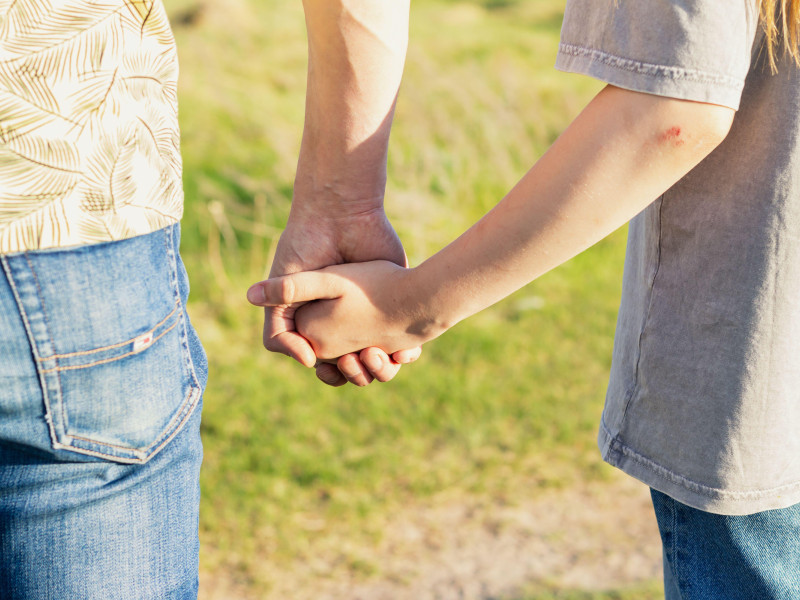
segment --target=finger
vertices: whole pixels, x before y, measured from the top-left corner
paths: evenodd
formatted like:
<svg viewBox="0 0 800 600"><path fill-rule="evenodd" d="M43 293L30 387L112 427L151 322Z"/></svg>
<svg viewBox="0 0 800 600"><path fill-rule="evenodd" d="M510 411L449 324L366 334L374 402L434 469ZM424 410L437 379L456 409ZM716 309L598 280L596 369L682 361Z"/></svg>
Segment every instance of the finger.
<svg viewBox="0 0 800 600"><path fill-rule="evenodd" d="M338 369L335 365L327 363L319 363L316 367L316 375L319 380L326 384L334 387L338 387L346 384L347 380L343 374Z"/></svg>
<svg viewBox="0 0 800 600"><path fill-rule="evenodd" d="M358 358L356 354L348 354L339 358L337 362L338 369L348 381L360 387L366 386L375 379L364 366Z"/></svg>
<svg viewBox="0 0 800 600"><path fill-rule="evenodd" d="M329 274L311 271L291 274L266 280L252 285L247 292L247 298L250 303L259 306L274 306L289 305L321 299L331 299L340 297L342 293L341 279Z"/></svg>
<svg viewBox="0 0 800 600"><path fill-rule="evenodd" d="M398 351L392 354L392 359L396 362L400 364L408 364L416 361L420 356L422 351L422 347L417 347L412 349Z"/></svg>
<svg viewBox="0 0 800 600"><path fill-rule="evenodd" d="M316 356L314 351L309 342L298 333L291 331L284 331L284 332L268 337L265 332L264 346L267 350L284 354L296 360L306 367L313 367L316 362Z"/></svg>
<svg viewBox="0 0 800 600"><path fill-rule="evenodd" d="M290 356L305 366L310 367L315 364L315 353L309 341L296 332L295 322L294 318L298 305L293 306L265 308L265 316L262 340L265 348L270 351L277 352Z"/></svg>
<svg viewBox="0 0 800 600"><path fill-rule="evenodd" d="M389 382L399 371L401 365L390 358L386 353L379 349L373 347L362 350L359 356L362 363L370 373L376 379L381 382Z"/></svg>

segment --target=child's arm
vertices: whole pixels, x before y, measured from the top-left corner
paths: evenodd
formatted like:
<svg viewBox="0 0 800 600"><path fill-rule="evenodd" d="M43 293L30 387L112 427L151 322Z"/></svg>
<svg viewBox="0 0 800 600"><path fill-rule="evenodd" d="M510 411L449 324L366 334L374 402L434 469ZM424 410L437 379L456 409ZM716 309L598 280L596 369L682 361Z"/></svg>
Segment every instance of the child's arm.
<svg viewBox="0 0 800 600"><path fill-rule="evenodd" d="M731 108L655 96L608 86L589 104L547 152L499 204L459 238L415 269L403 269L385 262L345 265L270 280L255 285L247 294L252 303L263 305L287 304L322 298L333 299L304 306L297 314L298 331L310 341L319 358L331 358L369 346L379 347L389 353L428 341L461 320L490 305L602 239L637 214L708 155L726 136L735 113Z"/></svg>

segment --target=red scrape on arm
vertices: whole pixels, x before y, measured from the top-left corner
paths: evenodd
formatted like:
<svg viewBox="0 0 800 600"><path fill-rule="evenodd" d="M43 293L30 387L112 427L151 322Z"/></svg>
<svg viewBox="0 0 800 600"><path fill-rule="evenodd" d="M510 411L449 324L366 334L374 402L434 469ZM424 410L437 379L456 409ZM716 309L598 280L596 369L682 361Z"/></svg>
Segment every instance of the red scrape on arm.
<svg viewBox="0 0 800 600"><path fill-rule="evenodd" d="M676 146L680 146L685 144L685 140L681 138L681 128L678 126L673 126L668 129L659 135L659 142L664 143L670 143Z"/></svg>

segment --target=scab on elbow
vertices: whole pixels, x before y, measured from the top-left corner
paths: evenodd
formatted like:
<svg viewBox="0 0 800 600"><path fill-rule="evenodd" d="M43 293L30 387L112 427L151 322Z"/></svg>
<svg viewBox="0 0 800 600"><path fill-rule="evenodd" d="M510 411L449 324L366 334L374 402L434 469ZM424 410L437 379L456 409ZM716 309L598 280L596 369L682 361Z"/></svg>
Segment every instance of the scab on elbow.
<svg viewBox="0 0 800 600"><path fill-rule="evenodd" d="M685 145L686 141L685 136L682 135L683 131L679 125L675 125L670 127L659 134L658 139L660 144L671 145L677 147Z"/></svg>
<svg viewBox="0 0 800 600"><path fill-rule="evenodd" d="M735 112L729 108L707 104L692 103L691 110L692 114L686 115L677 123L669 124L660 129L657 135L657 143L663 147L679 149L694 150L707 154L716 148L726 137L730 130Z"/></svg>

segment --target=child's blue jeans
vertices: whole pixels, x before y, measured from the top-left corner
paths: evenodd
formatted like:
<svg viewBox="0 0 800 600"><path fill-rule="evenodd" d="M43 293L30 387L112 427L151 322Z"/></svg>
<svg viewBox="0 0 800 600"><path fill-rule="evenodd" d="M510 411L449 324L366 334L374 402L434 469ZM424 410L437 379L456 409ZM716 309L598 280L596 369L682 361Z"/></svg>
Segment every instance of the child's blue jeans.
<svg viewBox="0 0 800 600"><path fill-rule="evenodd" d="M713 514L689 507L653 489L651 493L663 544L666 600L797 600L800 596L800 504L783 509L766 511L744 516L729 516Z"/></svg>
<svg viewBox="0 0 800 600"><path fill-rule="evenodd" d="M5 600L125 599L196 599L198 580L199 469L202 458L199 430L201 396L207 373L206 358L184 310L189 288L178 252L179 227L175 226L125 241L61 250L31 252L0 256L0 568L0 596Z"/></svg>

